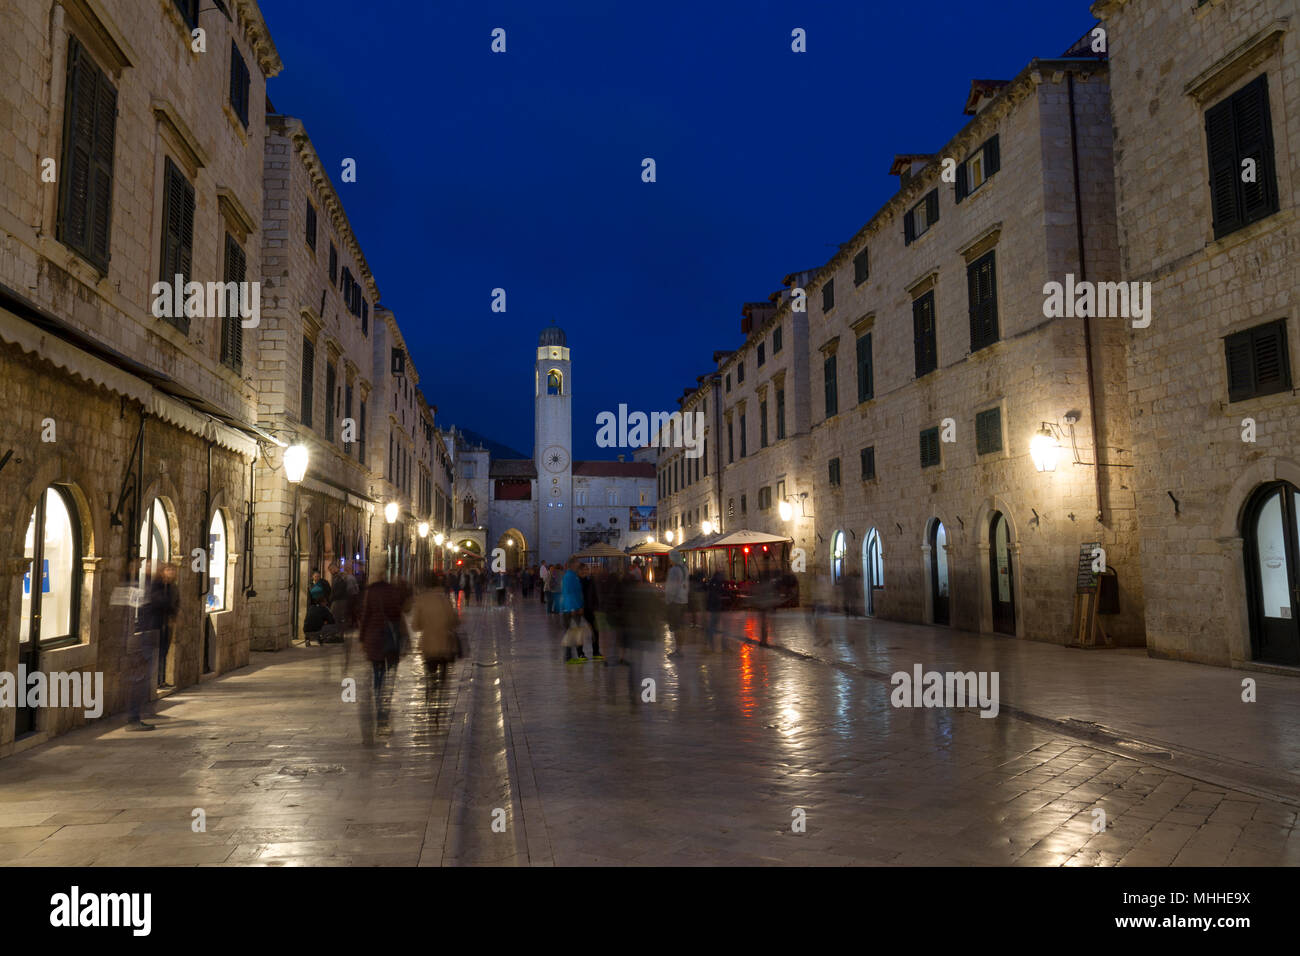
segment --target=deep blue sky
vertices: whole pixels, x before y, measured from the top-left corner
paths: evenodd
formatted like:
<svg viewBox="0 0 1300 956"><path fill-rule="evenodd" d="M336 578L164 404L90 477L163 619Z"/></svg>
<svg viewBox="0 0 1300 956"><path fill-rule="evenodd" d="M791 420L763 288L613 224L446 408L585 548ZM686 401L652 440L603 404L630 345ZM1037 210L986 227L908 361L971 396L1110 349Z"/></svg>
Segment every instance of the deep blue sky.
<svg viewBox="0 0 1300 956"><path fill-rule="evenodd" d="M1087 0L1045 0L771 3L564 2L262 0L262 8L286 68L268 87L277 111L300 117L334 180L387 306L395 311L439 423L464 425L529 454L532 450L532 363L538 332L554 319L566 330L575 365L574 456L611 458L594 444L596 413L626 402L632 410L672 409L680 392L710 367L711 352L738 346L741 303L766 298L786 273L823 264L897 189L888 169L895 152L935 152L968 120L961 112L971 78L1012 78L1034 56L1057 56L1093 26ZM342 157L357 159L358 182L338 182ZM508 312L490 312L491 289L506 288ZM791 53L791 29L806 29L808 53ZM490 53L491 30L507 30L507 53ZM658 182L641 183L641 160L656 159Z"/></svg>

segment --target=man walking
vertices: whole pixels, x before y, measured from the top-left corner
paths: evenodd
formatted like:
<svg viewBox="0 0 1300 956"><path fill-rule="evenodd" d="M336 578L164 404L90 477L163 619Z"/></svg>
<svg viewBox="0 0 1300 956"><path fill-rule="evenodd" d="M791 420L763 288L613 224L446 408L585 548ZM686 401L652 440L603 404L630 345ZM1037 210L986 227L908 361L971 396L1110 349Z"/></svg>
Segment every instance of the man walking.
<svg viewBox="0 0 1300 956"><path fill-rule="evenodd" d="M685 612L689 597L688 580L681 555L674 555L665 586L665 598L667 603L668 621L674 637L675 649L667 656L674 659L682 655L682 632L685 620Z"/></svg>

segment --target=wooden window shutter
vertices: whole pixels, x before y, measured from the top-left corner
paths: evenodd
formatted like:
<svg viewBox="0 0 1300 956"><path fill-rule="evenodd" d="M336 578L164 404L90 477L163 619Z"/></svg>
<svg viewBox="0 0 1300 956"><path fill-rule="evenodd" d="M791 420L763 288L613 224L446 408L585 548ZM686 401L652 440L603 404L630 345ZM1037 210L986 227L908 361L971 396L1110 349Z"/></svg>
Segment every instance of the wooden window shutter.
<svg viewBox="0 0 1300 956"><path fill-rule="evenodd" d="M968 292L971 346L972 353L998 340L998 332L996 304L995 253L991 251L968 266Z"/></svg>
<svg viewBox="0 0 1300 956"><path fill-rule="evenodd" d="M337 281L338 273L338 260L337 249L331 240L329 252L328 273L331 286Z"/></svg>
<svg viewBox="0 0 1300 956"><path fill-rule="evenodd" d="M935 324L933 290L913 301L916 378L921 377L937 367L937 348Z"/></svg>
<svg viewBox="0 0 1300 956"><path fill-rule="evenodd" d="M64 173L60 196L58 231L60 240L83 255L101 270L106 270L109 257L117 92L73 35L69 40L67 88L65 104L63 167Z"/></svg>
<svg viewBox="0 0 1300 956"><path fill-rule="evenodd" d="M829 279L823 286L822 290L823 294L822 309L824 313L834 308L834 279Z"/></svg>
<svg viewBox="0 0 1300 956"><path fill-rule="evenodd" d="M923 430L920 434L920 462L922 468L939 464L940 460L938 427Z"/></svg>
<svg viewBox="0 0 1300 956"><path fill-rule="evenodd" d="M927 229L939 220L939 203L938 188L930 190L926 197L927 221Z"/></svg>
<svg viewBox="0 0 1300 956"><path fill-rule="evenodd" d="M869 259L868 248L864 247L854 258L854 279L855 285L859 285L864 282L869 278Z"/></svg>
<svg viewBox="0 0 1300 956"><path fill-rule="evenodd" d="M825 418L830 418L837 414L838 410L837 370L835 353L826 357L824 363Z"/></svg>
<svg viewBox="0 0 1300 956"><path fill-rule="evenodd" d="M304 426L311 427L314 395L314 344L310 339L304 338L303 346L300 419Z"/></svg>
<svg viewBox="0 0 1300 956"><path fill-rule="evenodd" d="M326 438L332 442L334 438L336 375L335 367L331 361L326 366L326 385L324 431Z"/></svg>
<svg viewBox="0 0 1300 956"><path fill-rule="evenodd" d="M307 245L314 251L316 249L317 229L317 215L315 207L309 202L306 203L306 220L305 233Z"/></svg>
<svg viewBox="0 0 1300 956"><path fill-rule="evenodd" d="M968 176L967 163L964 161L958 164L956 169L955 202L959 203L967 196L969 191L968 182Z"/></svg>
<svg viewBox="0 0 1300 956"><path fill-rule="evenodd" d="M244 126L247 127L249 122L250 74L243 58L233 38L231 42L230 75L230 104Z"/></svg>
<svg viewBox="0 0 1300 956"><path fill-rule="evenodd" d="M903 215L905 245L910 245L915 239L915 228L912 211L910 210Z"/></svg>
<svg viewBox="0 0 1300 956"><path fill-rule="evenodd" d="M1207 110L1205 118L1210 177L1211 200L1214 236L1219 238L1232 232L1244 225L1238 200L1237 190L1239 171L1235 141L1234 99L1230 98Z"/></svg>
<svg viewBox="0 0 1300 956"><path fill-rule="evenodd" d="M992 408L976 414L976 432L977 454L985 454L1000 451L1002 447L1002 434L1000 412L1000 408Z"/></svg>
<svg viewBox="0 0 1300 956"><path fill-rule="evenodd" d="M226 297L225 316L222 323L221 362L237 372L241 372L243 352L242 334L243 328L239 311L240 299L238 295ZM225 244L225 261L224 282L242 284L246 277L246 255L232 235L227 232Z"/></svg>
<svg viewBox="0 0 1300 956"><path fill-rule="evenodd" d="M871 343L871 333L867 333L857 339L856 348L858 388L858 399L860 403L869 400L873 397L873 377Z"/></svg>
<svg viewBox="0 0 1300 956"><path fill-rule="evenodd" d="M1225 344L1230 402L1286 391L1291 388L1291 381L1285 320L1278 320L1225 337Z"/></svg>
<svg viewBox="0 0 1300 956"><path fill-rule="evenodd" d="M163 238L161 280L171 284L179 274L183 283L189 280L192 272L192 253L194 210L194 189L169 157L165 160ZM188 335L189 329L189 317L183 314L170 318L171 322Z"/></svg>
<svg viewBox="0 0 1300 956"><path fill-rule="evenodd" d="M983 146L984 175L985 181L1000 170L1000 154L999 137L995 134L987 140Z"/></svg>
<svg viewBox="0 0 1300 956"><path fill-rule="evenodd" d="M1233 96L1236 145L1235 165L1241 197L1240 211L1243 224L1249 224L1278 210L1271 125L1266 74L1261 75ZM1241 181L1242 162L1247 159L1255 160L1255 182Z"/></svg>

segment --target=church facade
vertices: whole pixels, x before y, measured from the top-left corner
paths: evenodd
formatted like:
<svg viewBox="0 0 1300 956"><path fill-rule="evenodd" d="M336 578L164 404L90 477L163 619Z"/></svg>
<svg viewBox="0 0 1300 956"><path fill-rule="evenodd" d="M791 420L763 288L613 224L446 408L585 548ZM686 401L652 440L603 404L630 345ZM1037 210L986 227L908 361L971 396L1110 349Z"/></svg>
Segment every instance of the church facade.
<svg viewBox="0 0 1300 956"><path fill-rule="evenodd" d="M650 450L638 450L629 460L622 454L614 461L573 460L573 391L572 358L564 331L554 325L541 332L534 357L534 445L531 459L495 455L488 444L454 427L443 434L455 461L454 523L448 543L455 550L448 565L490 560L499 547L508 569L565 560L572 554L597 542L623 549L657 534L657 496L656 467Z"/></svg>

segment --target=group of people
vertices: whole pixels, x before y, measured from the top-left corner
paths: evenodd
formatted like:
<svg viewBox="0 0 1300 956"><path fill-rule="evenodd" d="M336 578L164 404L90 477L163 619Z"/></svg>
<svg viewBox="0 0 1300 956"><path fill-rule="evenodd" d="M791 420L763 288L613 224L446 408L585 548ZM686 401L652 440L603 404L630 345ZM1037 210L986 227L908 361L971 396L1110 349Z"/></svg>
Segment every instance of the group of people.
<svg viewBox="0 0 1300 956"><path fill-rule="evenodd" d="M355 627L362 589L362 584L357 575L343 563L327 582L319 570L313 571L311 584L308 590L308 606L305 613L304 628L305 643L309 646L314 638L320 646L329 641L343 641L343 633Z"/></svg>

